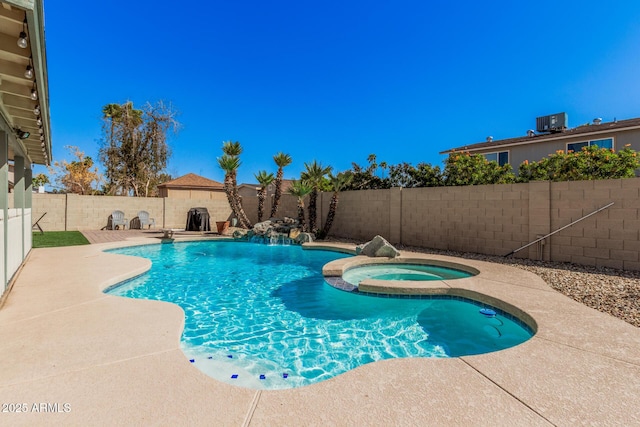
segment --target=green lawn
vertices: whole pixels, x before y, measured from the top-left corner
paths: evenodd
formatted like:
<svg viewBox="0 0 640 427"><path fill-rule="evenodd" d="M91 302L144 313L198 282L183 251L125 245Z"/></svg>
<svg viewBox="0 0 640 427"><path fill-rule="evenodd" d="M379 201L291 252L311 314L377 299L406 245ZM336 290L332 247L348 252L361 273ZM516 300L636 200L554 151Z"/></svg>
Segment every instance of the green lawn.
<svg viewBox="0 0 640 427"><path fill-rule="evenodd" d="M55 247L79 245L86 245L91 243L78 231L54 231L52 232L45 232L42 234L37 232L33 234L33 248Z"/></svg>

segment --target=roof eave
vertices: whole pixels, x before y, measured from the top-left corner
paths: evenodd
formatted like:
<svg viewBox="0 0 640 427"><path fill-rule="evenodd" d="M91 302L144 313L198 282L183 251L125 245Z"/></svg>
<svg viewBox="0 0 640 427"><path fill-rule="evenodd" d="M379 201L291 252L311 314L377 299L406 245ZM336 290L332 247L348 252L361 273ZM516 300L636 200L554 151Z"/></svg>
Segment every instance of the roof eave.
<svg viewBox="0 0 640 427"><path fill-rule="evenodd" d="M576 137L594 135L598 135L615 131L627 131L640 129L640 126L629 126L631 127L626 127L615 129L600 130L592 132L588 132L572 135L564 133L556 137L545 138L542 140L535 136L525 141L509 143L498 144L486 146L481 146L472 148L468 148L464 146L440 152L439 154L449 154L453 152L458 152L462 151L467 152L482 151L488 149L518 146L519 145L526 145L541 142L554 141ZM497 144L500 141L496 141Z"/></svg>

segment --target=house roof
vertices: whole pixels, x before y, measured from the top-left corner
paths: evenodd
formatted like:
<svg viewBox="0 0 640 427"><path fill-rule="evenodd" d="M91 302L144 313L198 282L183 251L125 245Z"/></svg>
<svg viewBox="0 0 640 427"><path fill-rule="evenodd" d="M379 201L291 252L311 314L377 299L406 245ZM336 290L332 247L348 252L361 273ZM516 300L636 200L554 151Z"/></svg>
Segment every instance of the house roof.
<svg viewBox="0 0 640 427"><path fill-rule="evenodd" d="M521 145L569 138L579 136L585 136L596 135L613 131L626 130L630 130L636 128L640 128L640 118L633 118L635 119L622 120L602 123L598 125L596 124L588 124L556 133L535 134L532 136L527 136L497 140L489 142L476 143L447 150L439 153L441 154L448 154L455 151L472 151L483 150L489 148Z"/></svg>
<svg viewBox="0 0 640 427"><path fill-rule="evenodd" d="M170 188L193 189L200 189L223 190L225 186L221 183L192 173L189 173L178 178L158 185L159 188Z"/></svg>

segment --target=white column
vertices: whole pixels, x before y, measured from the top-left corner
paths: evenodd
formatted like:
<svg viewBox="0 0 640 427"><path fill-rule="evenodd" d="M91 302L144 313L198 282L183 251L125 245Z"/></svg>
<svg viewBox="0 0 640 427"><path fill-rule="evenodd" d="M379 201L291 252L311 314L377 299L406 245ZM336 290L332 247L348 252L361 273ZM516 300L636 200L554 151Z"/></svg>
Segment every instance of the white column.
<svg viewBox="0 0 640 427"><path fill-rule="evenodd" d="M28 209L32 209L32 203L33 181L33 175L32 166L29 162L25 166L25 176L24 174L25 182L25 203L24 207Z"/></svg>
<svg viewBox="0 0 640 427"><path fill-rule="evenodd" d="M20 235L21 243L19 246L19 250L21 250L21 258L24 259L25 248L24 247L24 237L25 225L24 221L25 217L25 210L24 212L25 204L25 161L24 157L15 155L14 158L14 206L18 211L21 223Z"/></svg>
<svg viewBox="0 0 640 427"><path fill-rule="evenodd" d="M0 277L2 281L0 288L0 295L5 292L8 281L8 271L7 252L8 242L7 238L8 230L8 171L9 167L8 162L8 157L9 135L0 129L0 210L2 217L0 226L3 228L0 231L2 238L0 238L0 255L0 268L1 272Z"/></svg>

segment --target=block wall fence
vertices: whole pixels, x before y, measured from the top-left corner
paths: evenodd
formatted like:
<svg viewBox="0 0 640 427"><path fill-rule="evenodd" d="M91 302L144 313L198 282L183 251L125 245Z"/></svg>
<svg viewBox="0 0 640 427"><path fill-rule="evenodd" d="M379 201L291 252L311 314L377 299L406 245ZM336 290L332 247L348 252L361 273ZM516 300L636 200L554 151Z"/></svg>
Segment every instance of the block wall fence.
<svg viewBox="0 0 640 427"><path fill-rule="evenodd" d="M151 218L155 218L156 228L185 228L188 210L194 207L207 207L212 221L228 220L231 216L231 210L226 199L221 200L205 199L201 200L164 198L143 198L120 196L87 196L72 194L33 194L32 216L34 222L46 212L39 224L46 231L70 231L99 230L107 225L109 215L115 210L122 210L129 221L136 217L138 212L142 210L149 212ZM211 229L216 229L214 224Z"/></svg>
<svg viewBox="0 0 640 427"><path fill-rule="evenodd" d="M378 233L394 244L495 255L505 255L610 203L614 205L516 254L519 257L640 271L640 178L614 180L555 182L454 187L413 188L340 192L338 208L330 235L366 242ZM134 198L124 197L33 194L33 222L44 212L48 212L41 222L45 230L96 230L105 226L109 214L116 209L123 210L130 220L140 210L147 210L160 226L183 229L190 207L205 206L210 211L212 222L231 218L231 211L226 200L189 200L165 198ZM297 198L284 194L277 216L297 217ZM318 222L324 223L332 193L321 193L318 205ZM243 206L251 221L257 222L257 197L243 197ZM272 200L266 199L264 219L269 217Z"/></svg>

